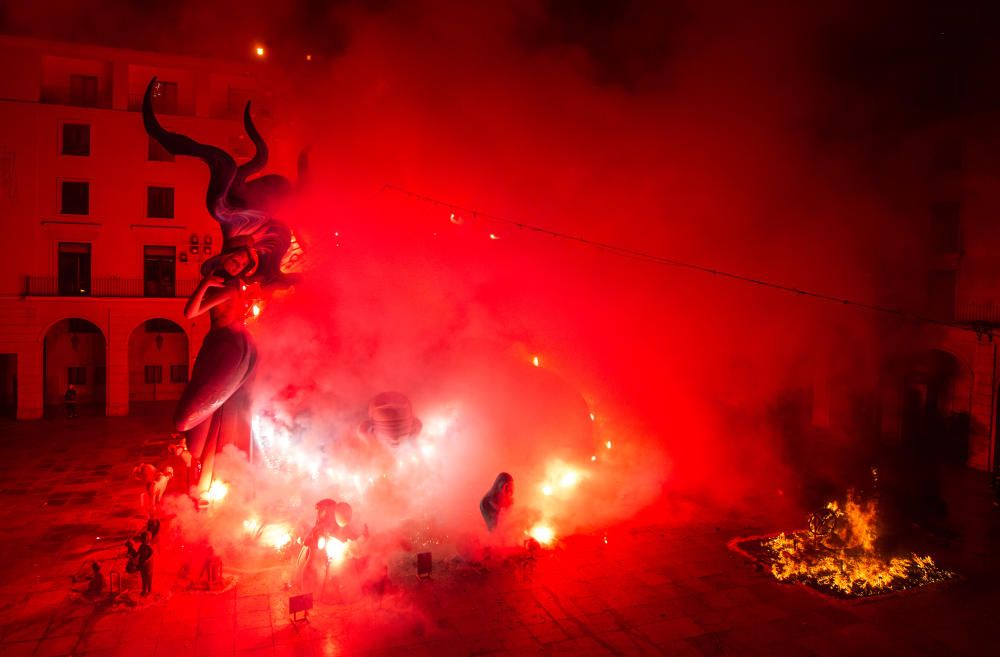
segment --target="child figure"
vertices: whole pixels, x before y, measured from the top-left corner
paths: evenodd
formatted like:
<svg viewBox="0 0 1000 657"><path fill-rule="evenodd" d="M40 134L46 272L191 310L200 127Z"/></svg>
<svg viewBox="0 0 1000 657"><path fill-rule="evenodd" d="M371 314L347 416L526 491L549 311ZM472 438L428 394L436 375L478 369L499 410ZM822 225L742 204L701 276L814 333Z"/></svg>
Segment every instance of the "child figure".
<svg viewBox="0 0 1000 657"><path fill-rule="evenodd" d="M496 478L493 485L480 502L480 510L488 529L491 533L496 529L501 513L513 504L514 485L512 475L502 471Z"/></svg>

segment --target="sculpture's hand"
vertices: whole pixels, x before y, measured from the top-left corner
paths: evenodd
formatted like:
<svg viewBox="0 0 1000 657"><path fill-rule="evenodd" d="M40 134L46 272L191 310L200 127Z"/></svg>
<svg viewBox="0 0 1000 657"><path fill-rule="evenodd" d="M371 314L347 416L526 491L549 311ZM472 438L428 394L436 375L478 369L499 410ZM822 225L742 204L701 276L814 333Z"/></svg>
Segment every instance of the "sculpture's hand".
<svg viewBox="0 0 1000 657"><path fill-rule="evenodd" d="M227 287L223 278L212 275L204 277L199 285L188 301L184 310L185 317L190 319L198 316L212 308L228 301L237 293L235 289ZM205 300L209 289L215 287L225 290L218 293L212 293L211 298Z"/></svg>

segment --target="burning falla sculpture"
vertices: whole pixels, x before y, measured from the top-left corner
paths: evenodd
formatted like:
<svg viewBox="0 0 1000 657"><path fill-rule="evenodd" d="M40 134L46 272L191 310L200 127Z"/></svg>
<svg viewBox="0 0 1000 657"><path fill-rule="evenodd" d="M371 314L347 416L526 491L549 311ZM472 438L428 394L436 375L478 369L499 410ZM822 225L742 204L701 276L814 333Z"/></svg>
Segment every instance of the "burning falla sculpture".
<svg viewBox="0 0 1000 657"><path fill-rule="evenodd" d="M837 597L866 597L904 590L953 578L954 574L937 566L931 556L882 556L877 549L877 503L874 499L861 500L852 492L848 492L845 502L832 501L809 517L808 530L768 537L742 540L734 545L737 550L764 564L777 580L802 583Z"/></svg>
<svg viewBox="0 0 1000 657"><path fill-rule="evenodd" d="M172 154L198 157L208 166L210 175L206 197L207 211L221 226L223 239L220 253L201 265L202 280L186 304L185 315L190 318L209 312L212 326L197 355L191 377L174 413L175 430L186 432L189 449L203 464L196 494L203 499L213 480L215 454L226 444L234 444L245 451L250 447L250 390L257 356L256 348L245 326L245 319L256 307L247 290L265 292L294 283L287 266L293 237L289 228L273 217L277 206L292 193L292 186L286 178L271 174L247 180L267 165L268 147L252 122L249 101L243 114L244 128L257 149L253 157L239 166L233 157L221 149L164 129L153 112L153 99L158 88L155 77L146 88L142 110L146 132ZM304 167L300 160L300 177Z"/></svg>

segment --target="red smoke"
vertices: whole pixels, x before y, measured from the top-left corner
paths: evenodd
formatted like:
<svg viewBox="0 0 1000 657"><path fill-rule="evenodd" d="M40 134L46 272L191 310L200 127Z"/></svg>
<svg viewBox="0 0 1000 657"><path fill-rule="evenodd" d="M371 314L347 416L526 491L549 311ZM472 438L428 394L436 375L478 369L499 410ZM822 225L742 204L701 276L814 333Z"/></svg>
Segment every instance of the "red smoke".
<svg viewBox="0 0 1000 657"><path fill-rule="evenodd" d="M486 221L480 216L428 204L383 188L386 183L496 215L615 245L867 302L913 307L920 301L918 248L907 214L868 158L864 138L838 138L837 128L863 126L869 118L831 78L831 33L853 26L844 7L750 8L737 3L665 9L661 3L630 2L595 13L587 3L337 3L323 16L306 15L306 3L176 3L154 30L135 10L110 7L102 16L118 39L139 35L159 47L230 56L264 42L279 85L270 142L279 172L291 174L299 148L311 145L311 192L283 216L307 245L309 270L294 294L270 303L257 325L261 351L257 404L304 414L335 443L378 391L399 389L412 397L419 417L451 404L474 409L475 431L453 456L467 465L451 502L475 515L474 490L484 492L498 471L507 470L528 487L537 473L519 475L512 462L544 464L545 440L568 441L584 460L610 435L626 455L607 488L624 490L620 503L581 498L580 516L624 517L661 490L690 493L737 505L815 477L836 478L856 455L859 437L852 408L829 408L836 420L817 437L807 434L814 383L835 381L841 399L873 393L884 358L913 344L912 327L865 311L616 255ZM38 19L30 7L8 11L7 23L23 27ZM594 427L572 428L588 407L600 420Z"/></svg>

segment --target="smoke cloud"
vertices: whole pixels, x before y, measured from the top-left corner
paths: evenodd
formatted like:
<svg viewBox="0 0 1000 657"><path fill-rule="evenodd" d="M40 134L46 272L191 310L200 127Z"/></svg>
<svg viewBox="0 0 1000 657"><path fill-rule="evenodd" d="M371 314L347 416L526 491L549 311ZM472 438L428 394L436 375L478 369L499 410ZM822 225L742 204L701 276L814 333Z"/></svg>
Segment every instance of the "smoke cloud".
<svg viewBox="0 0 1000 657"><path fill-rule="evenodd" d="M306 248L304 281L291 293L269 301L252 329L261 350L255 403L260 441L251 467L233 456L219 466L233 485L234 526L253 513L308 525L318 498L346 499L373 532L412 542L429 535L460 552L491 541L516 542L537 522L550 523L559 535L625 520L652 503L657 517L671 517L671 499L690 497L736 509L786 496L811 504L815 481L837 487L866 466L869 419L863 401L877 396L884 362L921 346L916 327L893 317L602 251L492 221L486 213L623 247L870 303L919 308L924 301L922 244L905 189L915 174L903 163L907 134L929 118L894 102L919 88L899 87L871 105L880 79L899 77L889 68L864 74L851 46L870 46L889 15L857 20L841 5L761 8L732 4L527 2L513 3L239 3L176 3L156 16L160 29L143 34L159 47L214 55L244 52L252 41L267 42L280 78L269 140L279 172L292 175L298 149L310 145L309 190L281 213ZM358 434L370 399L390 389L406 393L424 430L396 449ZM487 536L478 503L501 470L515 479L515 506L504 534ZM36 21L29 6L6 8L6 26L26 31ZM111 25L143 25L146 17L133 8L106 15ZM924 11L903 29L923 39ZM396 187L445 201L430 204Z"/></svg>

